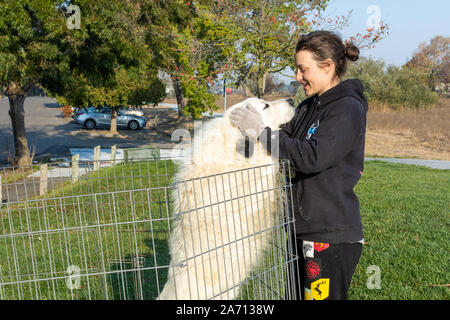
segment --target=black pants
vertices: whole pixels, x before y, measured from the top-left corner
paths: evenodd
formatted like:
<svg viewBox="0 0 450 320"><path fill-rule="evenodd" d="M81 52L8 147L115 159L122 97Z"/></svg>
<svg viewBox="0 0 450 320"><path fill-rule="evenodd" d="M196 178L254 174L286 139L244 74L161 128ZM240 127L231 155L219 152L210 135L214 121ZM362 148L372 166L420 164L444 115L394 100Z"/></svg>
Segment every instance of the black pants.
<svg viewBox="0 0 450 320"><path fill-rule="evenodd" d="M296 239L299 258L297 264L294 269L298 268L298 276L292 277L292 268L288 272L290 279L294 279L296 286L289 288L292 293L293 289L297 292L297 299L300 298L299 292L303 300L346 300L348 297L348 292L353 274L362 252L362 243L346 243L334 244L304 241L300 239Z"/></svg>

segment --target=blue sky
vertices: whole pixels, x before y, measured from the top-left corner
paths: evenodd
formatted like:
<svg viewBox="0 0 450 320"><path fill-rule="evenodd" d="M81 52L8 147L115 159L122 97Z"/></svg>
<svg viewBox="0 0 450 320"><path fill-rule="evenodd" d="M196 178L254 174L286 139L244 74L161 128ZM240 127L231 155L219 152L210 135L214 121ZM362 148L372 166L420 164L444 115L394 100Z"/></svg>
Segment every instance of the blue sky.
<svg viewBox="0 0 450 320"><path fill-rule="evenodd" d="M389 25L390 33L387 38L381 41L372 49L362 50L361 54L364 56L372 56L376 58L383 58L387 64L402 65L410 59L414 51L418 46L420 42L427 42L436 35L450 36L450 0L430 0L426 1L410 0L332 0L325 11L325 15L332 17L338 15L345 15L349 10L353 10L349 26L339 31L345 39L346 38L359 32L364 32L367 28L367 21L374 12L367 14L367 9L371 6L377 6L379 9L381 20Z"/></svg>
<svg viewBox="0 0 450 320"><path fill-rule="evenodd" d="M345 39L360 33L364 33L367 28L367 22L373 14L374 11L367 13L367 9L371 6L377 6L379 9L380 17L383 22L389 25L389 35L384 39L377 43L375 48L361 50L361 55L366 57L381 58L387 63L400 66L407 62L412 56L414 51L418 47L421 42L429 42L435 35L450 36L450 0L427 0L429 1L409 0L331 0L324 13L324 17L334 17L344 15L346 16L350 10L353 10L350 20L349 26L336 31ZM291 71L286 70L286 74L291 74ZM280 79L286 79L284 76Z"/></svg>

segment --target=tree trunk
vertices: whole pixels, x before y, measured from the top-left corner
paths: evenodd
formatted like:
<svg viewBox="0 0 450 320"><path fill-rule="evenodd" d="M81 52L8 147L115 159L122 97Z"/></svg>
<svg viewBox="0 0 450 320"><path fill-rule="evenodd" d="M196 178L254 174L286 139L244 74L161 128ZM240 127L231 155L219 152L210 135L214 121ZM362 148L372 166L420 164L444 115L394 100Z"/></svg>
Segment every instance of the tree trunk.
<svg viewBox="0 0 450 320"><path fill-rule="evenodd" d="M26 96L23 94L8 93L10 108L9 113L11 120L13 131L14 142L15 152L14 164L20 166L26 166L31 165L31 159L27 141L26 134L24 116L24 103Z"/></svg>
<svg viewBox="0 0 450 320"><path fill-rule="evenodd" d="M257 75L257 96L260 100L261 99L264 97L265 92L266 82L268 74L267 72L258 72Z"/></svg>
<svg viewBox="0 0 450 320"><path fill-rule="evenodd" d="M260 99L262 99L264 95L264 73L260 72L258 72L257 75L257 97Z"/></svg>
<svg viewBox="0 0 450 320"><path fill-rule="evenodd" d="M111 114L110 129L110 133L117 133L117 110L115 108L111 108Z"/></svg>
<svg viewBox="0 0 450 320"><path fill-rule="evenodd" d="M178 108L178 117L177 121L184 120L185 118L184 110L183 110L185 106L183 101L183 97L180 83L179 79L176 79L175 76L172 76L172 83L174 90L177 102Z"/></svg>
<svg viewBox="0 0 450 320"><path fill-rule="evenodd" d="M250 89L246 82L244 81L241 86L242 86L243 90L244 96L248 97L253 96L253 94Z"/></svg>
<svg viewBox="0 0 450 320"><path fill-rule="evenodd" d="M265 72L263 75L262 87L263 97L266 91L266 86L267 78L269 74L268 72Z"/></svg>

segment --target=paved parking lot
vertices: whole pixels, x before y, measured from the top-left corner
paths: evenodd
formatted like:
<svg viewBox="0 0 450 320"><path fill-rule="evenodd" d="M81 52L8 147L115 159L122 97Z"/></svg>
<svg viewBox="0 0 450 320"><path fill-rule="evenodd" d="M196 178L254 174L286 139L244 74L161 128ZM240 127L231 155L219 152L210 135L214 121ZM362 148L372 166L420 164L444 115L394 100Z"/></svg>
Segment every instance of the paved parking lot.
<svg viewBox="0 0 450 320"><path fill-rule="evenodd" d="M116 144L118 148L129 148L147 145L151 143L162 144L166 144L170 143L170 137L164 136L148 128L136 131L124 130L120 130L119 135L107 137L108 130L100 130L87 131L79 125L62 117L59 106L54 99L47 97L28 97L25 101L25 121L28 143L31 150L34 151L36 156L41 156L47 154L57 157L71 156L69 148L76 148L93 147L99 145L106 148ZM13 153L13 141L11 121L8 113L9 107L9 103L8 99L4 98L0 100L0 162L6 162L8 153Z"/></svg>

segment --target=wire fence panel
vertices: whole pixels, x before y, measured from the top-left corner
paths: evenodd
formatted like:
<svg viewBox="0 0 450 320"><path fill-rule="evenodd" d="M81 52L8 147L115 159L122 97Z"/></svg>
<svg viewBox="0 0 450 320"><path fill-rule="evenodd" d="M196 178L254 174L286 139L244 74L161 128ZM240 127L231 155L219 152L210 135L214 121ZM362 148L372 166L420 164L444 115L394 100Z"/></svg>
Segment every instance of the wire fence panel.
<svg viewBox="0 0 450 320"><path fill-rule="evenodd" d="M36 170L2 171L3 202L0 208L0 299L165 299L295 299L293 287L297 270L292 269L297 258L295 243L292 239L294 228L288 191L290 187L287 162L277 166L269 165L233 171L186 181L173 181L177 166L175 161L162 159L119 163L80 174L75 182L71 178L56 180L55 168L49 167L46 174L49 179L47 193L30 192L25 194L15 193L13 198L5 197L5 188L17 191ZM268 179L270 170L277 170L277 179Z"/></svg>

